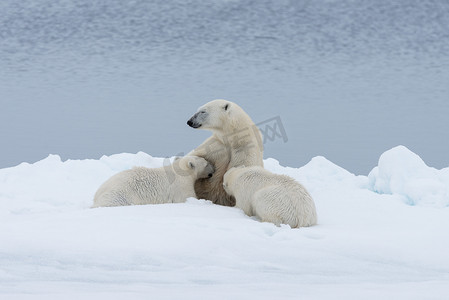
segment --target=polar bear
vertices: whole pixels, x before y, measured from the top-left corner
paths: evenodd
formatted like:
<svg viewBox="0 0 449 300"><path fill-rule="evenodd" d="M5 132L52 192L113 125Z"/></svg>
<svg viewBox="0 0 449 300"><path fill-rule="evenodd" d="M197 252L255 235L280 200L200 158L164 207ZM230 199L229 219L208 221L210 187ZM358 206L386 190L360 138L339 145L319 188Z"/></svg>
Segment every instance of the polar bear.
<svg viewBox="0 0 449 300"><path fill-rule="evenodd" d="M235 199L224 191L222 183L224 174L229 168L240 165L252 166L254 165L263 166L263 151L262 136L258 128L244 110L236 104L226 100L218 99L207 103L199 108L197 112L186 122L192 128L204 129L212 131L212 136L207 139L199 146L188 154L202 157L214 165L215 172L212 178L200 179L195 182L195 191L199 198L210 200L214 203L227 206L235 206Z"/></svg>
<svg viewBox="0 0 449 300"><path fill-rule="evenodd" d="M113 176L103 183L95 194L93 207L133 205L171 203L178 203L185 202L188 197L196 197L194 189L194 182L199 178L205 178L212 177L214 170L212 165L203 158L192 156L187 156L177 159L170 165L158 168L135 167L129 170L123 171Z"/></svg>
<svg viewBox="0 0 449 300"><path fill-rule="evenodd" d="M236 200L236 207L241 208L248 216L256 216L263 222L271 222L278 226L281 224L288 224L293 228L310 226L316 224L317 220L316 208L313 199L304 187L292 178L288 176L275 174L259 166L246 167L231 168L225 173L223 186L227 193L234 196Z"/></svg>

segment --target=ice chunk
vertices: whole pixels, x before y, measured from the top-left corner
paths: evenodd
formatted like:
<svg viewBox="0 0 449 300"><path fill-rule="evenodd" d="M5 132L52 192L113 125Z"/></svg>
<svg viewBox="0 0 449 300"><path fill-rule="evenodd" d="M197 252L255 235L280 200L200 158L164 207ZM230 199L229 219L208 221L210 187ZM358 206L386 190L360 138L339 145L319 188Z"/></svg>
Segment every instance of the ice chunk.
<svg viewBox="0 0 449 300"><path fill-rule="evenodd" d="M382 154L379 160L378 166L373 169L368 176L370 189L381 194L398 194L403 196L405 202L411 205L418 205L444 207L449 205L449 184L448 169L437 170L426 165L424 161L419 156L403 146L398 146Z"/></svg>

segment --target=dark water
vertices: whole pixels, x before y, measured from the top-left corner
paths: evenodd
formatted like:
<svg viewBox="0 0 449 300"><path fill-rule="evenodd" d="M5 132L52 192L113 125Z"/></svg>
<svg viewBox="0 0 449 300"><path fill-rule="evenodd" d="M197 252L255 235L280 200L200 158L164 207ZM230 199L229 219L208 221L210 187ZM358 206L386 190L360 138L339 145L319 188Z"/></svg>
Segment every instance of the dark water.
<svg viewBox="0 0 449 300"><path fill-rule="evenodd" d="M295 167L305 165L313 156L322 155L355 173L366 174L376 165L379 155L391 147L402 144L418 154L430 165L440 168L449 166L449 1L394 1L225 1L160 1L66 1L42 0L26 1L2 0L0 7L0 167L12 166L24 161L33 162L53 153L60 154L64 159L97 158L104 154L144 151L155 156L168 156L190 151L210 134L189 128L185 122L201 104L216 98L225 98L239 103L257 123L279 116L289 140L276 137L265 144L265 157L274 157L284 165Z"/></svg>

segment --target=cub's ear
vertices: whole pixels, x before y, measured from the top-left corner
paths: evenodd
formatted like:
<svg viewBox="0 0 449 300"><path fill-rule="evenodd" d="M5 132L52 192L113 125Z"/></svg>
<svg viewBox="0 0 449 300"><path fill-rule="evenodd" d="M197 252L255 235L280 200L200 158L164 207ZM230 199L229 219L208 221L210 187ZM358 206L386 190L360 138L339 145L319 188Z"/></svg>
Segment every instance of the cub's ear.
<svg viewBox="0 0 449 300"><path fill-rule="evenodd" d="M228 109L229 109L230 105L228 102L223 108L226 112Z"/></svg>
<svg viewBox="0 0 449 300"><path fill-rule="evenodd" d="M174 161L176 161L182 158L179 156L175 156Z"/></svg>
<svg viewBox="0 0 449 300"><path fill-rule="evenodd" d="M191 169L194 169L195 167L194 163L193 162L189 162L188 164Z"/></svg>
<svg viewBox="0 0 449 300"><path fill-rule="evenodd" d="M245 168L247 166L243 165L239 165L238 168Z"/></svg>

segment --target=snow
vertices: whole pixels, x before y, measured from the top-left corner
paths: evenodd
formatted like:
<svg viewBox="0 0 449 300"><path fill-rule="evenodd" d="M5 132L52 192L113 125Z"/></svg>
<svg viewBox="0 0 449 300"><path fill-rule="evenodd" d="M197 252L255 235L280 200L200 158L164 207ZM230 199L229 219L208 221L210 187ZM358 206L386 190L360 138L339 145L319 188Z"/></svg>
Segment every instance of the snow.
<svg viewBox="0 0 449 300"><path fill-rule="evenodd" d="M356 176L322 157L316 157L301 168L282 167L275 159L265 159L265 167L273 172L290 175L303 184L311 193L316 203L319 220L315 227L296 229L264 223L244 215L238 208L217 206L208 201L190 198L186 203L89 209L97 187L113 173L135 166L160 167L166 158L156 158L144 153L104 156L98 160L62 160L55 154L33 164L24 163L12 168L0 169L0 299L217 299L381 299L446 299L449 292L449 241L447 231L449 227L449 168L438 170L426 166L420 157L401 145L385 152L369 176Z"/></svg>
<svg viewBox="0 0 449 300"><path fill-rule="evenodd" d="M440 207L449 206L449 168L438 170L428 167L420 157L403 146L399 146L385 153L380 157L378 167L374 168L369 175L370 185L373 190L379 193L403 195L404 201L412 205L427 205Z"/></svg>

